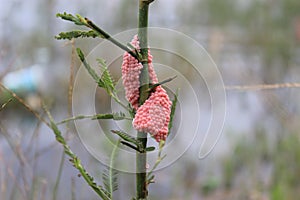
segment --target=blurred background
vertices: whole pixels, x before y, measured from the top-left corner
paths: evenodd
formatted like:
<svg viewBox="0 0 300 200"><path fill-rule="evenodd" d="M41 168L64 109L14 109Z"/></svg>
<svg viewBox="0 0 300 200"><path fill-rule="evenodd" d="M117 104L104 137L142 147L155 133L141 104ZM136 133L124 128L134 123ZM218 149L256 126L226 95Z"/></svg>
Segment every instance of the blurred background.
<svg viewBox="0 0 300 200"><path fill-rule="evenodd" d="M300 83L300 0L247 0L188 0L184 2L175 0L158 0L151 4L149 25L178 30L190 36L203 45L217 65L227 88L227 114L222 136L214 152L204 160L200 160L188 152L172 165L156 173L156 183L149 186L151 199L192 199L225 199L273 200L296 199L300 196L300 108L299 104L300 90L296 87L289 87L270 89L234 89L229 86L244 86L266 84ZM41 105L42 100L46 102L57 121L65 119L70 111L68 97L70 68L73 75L80 65L78 58L72 58L72 43L67 41L58 41L53 38L60 32L76 28L73 24L61 21L54 16L59 12L77 13L87 16L112 35L136 27L138 3L133 0L89 0L83 1L47 0L43 1L33 0L26 1L16 0L6 1L0 0L0 82L15 92L33 109L45 117ZM94 193L77 174L63 153L60 145L56 143L52 132L14 99L9 102L10 96L5 90L0 90L0 105L7 104L0 112L0 199L98 199ZM62 128L73 150L77 153L93 176L100 182L102 166L87 152L74 131L71 123L69 128ZM115 194L115 199L130 199L135 191L133 174L119 173L119 189ZM99 44L92 39L77 39L75 45L87 51ZM98 109L105 111L109 99L99 91L97 96L102 102ZM111 72L116 75L120 72Z"/></svg>

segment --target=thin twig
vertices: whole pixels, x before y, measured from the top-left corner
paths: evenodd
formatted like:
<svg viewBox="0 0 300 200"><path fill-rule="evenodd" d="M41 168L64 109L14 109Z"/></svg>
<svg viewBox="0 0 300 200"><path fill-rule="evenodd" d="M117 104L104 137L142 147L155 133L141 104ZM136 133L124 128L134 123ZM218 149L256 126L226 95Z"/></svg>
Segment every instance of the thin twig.
<svg viewBox="0 0 300 200"><path fill-rule="evenodd" d="M17 188L20 192L20 195L21 193L23 199L26 199L26 192L24 191L22 186L18 183L17 178L15 174L11 168L7 168L8 176L9 174L10 179L12 179L14 183L13 188L11 191L10 196L9 194L9 199L15 199L16 192Z"/></svg>
<svg viewBox="0 0 300 200"><path fill-rule="evenodd" d="M9 100L5 102L5 103L1 105L0 110L1 112L12 100L12 98L9 98L11 99L7 99Z"/></svg>
<svg viewBox="0 0 300 200"><path fill-rule="evenodd" d="M115 113L111 113L113 114L104 114L88 115L81 115L68 118L61 121L55 124L57 124L58 125L66 123L72 121L84 119L89 119L93 120L102 119L106 119L121 120L125 119L128 120L132 120L132 118L124 116L119 116Z"/></svg>
<svg viewBox="0 0 300 200"><path fill-rule="evenodd" d="M70 73L69 78L68 96L68 116L71 117L72 115L72 99L73 91L74 75L74 71L76 52L75 44L75 40L73 38L70 43L71 43L72 50L71 55Z"/></svg>
<svg viewBox="0 0 300 200"><path fill-rule="evenodd" d="M150 171L148 172L147 179L147 184L151 183L153 180L154 176L152 175L154 171L161 162L166 156L166 154L162 156L162 154L161 156L162 152L165 142L163 141L162 140L159 144L159 150L157 159L154 165Z"/></svg>
<svg viewBox="0 0 300 200"><path fill-rule="evenodd" d="M111 36L106 32L96 25L90 20L87 18L85 18L85 19L87 23L89 28L90 28L98 33L106 39L108 40L120 48L127 52L131 55L138 60L140 60L139 56L135 52L134 50L129 48L118 41Z"/></svg>
<svg viewBox="0 0 300 200"><path fill-rule="evenodd" d="M20 103L30 112L39 120L41 121L45 124L50 128L51 128L50 124L44 119L38 114L40 113L38 113L32 109L30 107L26 102L15 93L9 89L5 87L2 83L0 83L0 87L1 87L5 90L11 95Z"/></svg>
<svg viewBox="0 0 300 200"><path fill-rule="evenodd" d="M76 186L74 177L72 177L71 180L71 200L76 200Z"/></svg>
<svg viewBox="0 0 300 200"><path fill-rule="evenodd" d="M236 90L240 91L251 90L267 90L272 89L289 88L300 88L300 83L280 83L278 84L265 84L251 85L247 85L241 86L243 85L226 86L225 87L226 90Z"/></svg>
<svg viewBox="0 0 300 200"><path fill-rule="evenodd" d="M56 200L57 198L58 190L62 174L63 170L64 163L65 159L65 153L63 150L59 166L59 168L55 183L53 191L53 198L51 199Z"/></svg>
<svg viewBox="0 0 300 200"><path fill-rule="evenodd" d="M24 186L22 187L20 186L22 188L24 188L24 195L27 196L29 189L28 182L26 176L26 174L29 174L29 176L32 176L32 173L25 173L25 170L28 165L28 163L23 152L21 150L20 146L12 139L10 135L1 123L0 124L0 131L5 138L11 149L14 153L18 160L20 164L20 166L16 177L20 178L20 174L23 181ZM19 185L16 180L15 184L18 186L19 186Z"/></svg>

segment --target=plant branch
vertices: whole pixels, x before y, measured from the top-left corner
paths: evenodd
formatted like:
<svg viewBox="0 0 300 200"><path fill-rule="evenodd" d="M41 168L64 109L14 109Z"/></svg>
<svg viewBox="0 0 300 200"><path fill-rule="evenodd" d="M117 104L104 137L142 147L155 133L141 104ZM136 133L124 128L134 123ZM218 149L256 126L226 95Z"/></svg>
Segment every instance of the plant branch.
<svg viewBox="0 0 300 200"><path fill-rule="evenodd" d="M2 111L12 100L12 98L9 98L7 101L0 106L0 111Z"/></svg>
<svg viewBox="0 0 300 200"><path fill-rule="evenodd" d="M141 50L140 49L141 58L140 60L143 66L140 77L140 87L139 89L140 93L139 101L139 105L141 105L148 99L149 95L149 83L148 60L148 35L147 31L148 23L148 16L149 4L154 0L139 0L139 8L138 31L138 36L140 44ZM136 178L136 199L138 200L143 199L147 199L148 194L147 185L147 175L146 170L147 156L146 152L142 153L136 151L136 167L137 171ZM147 149L147 133L141 132L137 132L137 139L142 145L143 149Z"/></svg>
<svg viewBox="0 0 300 200"><path fill-rule="evenodd" d="M159 150L157 159L154 165L150 171L149 172L147 176L147 184L149 184L153 182L154 178L153 171L154 173L154 171L161 162L166 156L166 154L162 156L162 150L164 146L165 142L164 141L160 141L159 146Z"/></svg>
<svg viewBox="0 0 300 200"><path fill-rule="evenodd" d="M57 125L63 124L68 122L71 121L79 120L84 119L90 119L94 120L101 119L107 119L120 120L124 120L124 119L128 120L132 120L132 118L128 117L126 117L124 113L120 112L115 113L100 114L92 115L80 115L65 119L57 123Z"/></svg>
<svg viewBox="0 0 300 200"><path fill-rule="evenodd" d="M88 25L88 27L100 34L104 38L108 40L114 44L130 54L138 60L140 60L138 54L135 54L134 50L124 45L115 39L106 32L96 25L90 20L87 18L85 18L86 21Z"/></svg>
<svg viewBox="0 0 300 200"><path fill-rule="evenodd" d="M30 112L40 121L41 121L46 125L51 128L50 124L38 113L32 109L30 107L26 102L15 93L9 89L5 87L2 83L0 83L0 87L2 88L6 91L13 97L22 105ZM1 106L3 110L3 106L5 107L7 104ZM9 100L8 102L10 102Z"/></svg>
<svg viewBox="0 0 300 200"><path fill-rule="evenodd" d="M85 18L77 14L76 16L70 15L72 14L63 13L59 13L55 16L62 18L61 19L73 22L77 25L81 26L85 26L91 29L93 31L85 32L78 32L74 31L63 33L65 32L60 33L59 35L54 38L59 39L68 39L80 37L97 37L103 38L108 40L120 48L127 52L138 60L140 61L141 60L139 56L140 55L136 53L135 49L131 49L127 46L118 41L111 36L86 17Z"/></svg>
<svg viewBox="0 0 300 200"><path fill-rule="evenodd" d="M99 61L103 67L104 70L102 76L102 78L100 78L94 70L89 64L86 60L84 53L82 52L80 48L76 48L77 54L84 66L93 79L95 80L99 87L104 88L109 95L120 105L125 109L130 112L132 111L120 101L115 93L114 82L113 84L112 78L111 78L106 65L105 62L100 59L98 59L98 63ZM105 74L105 77L103 77L104 76Z"/></svg>
<svg viewBox="0 0 300 200"><path fill-rule="evenodd" d="M70 158L70 160L69 160L73 165L79 172L80 174L91 188L104 200L111 200L111 198L107 195L107 191L104 190L102 186L98 185L94 180L92 176L89 175L89 174L82 165L80 159L72 152L70 148L67 144L64 138L61 133L61 132L56 125L50 113L46 108L44 105L44 108L50 120L50 126L54 133L56 137L57 142L58 142L63 146L65 154L67 154Z"/></svg>

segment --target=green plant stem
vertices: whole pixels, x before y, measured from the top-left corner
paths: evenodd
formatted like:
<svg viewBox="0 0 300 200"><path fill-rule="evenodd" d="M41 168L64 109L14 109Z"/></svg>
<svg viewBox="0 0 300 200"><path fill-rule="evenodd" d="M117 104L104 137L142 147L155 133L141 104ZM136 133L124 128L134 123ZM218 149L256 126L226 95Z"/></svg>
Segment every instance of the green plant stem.
<svg viewBox="0 0 300 200"><path fill-rule="evenodd" d="M65 154L66 153L62 152L62 155L59 167L58 173L55 184L53 191L53 198L51 199L55 200L57 199L57 195L60 182L63 170L64 163L65 159Z"/></svg>
<svg viewBox="0 0 300 200"><path fill-rule="evenodd" d="M81 160L72 152L70 148L67 144L65 139L62 135L61 132L56 125L50 113L47 109L45 105L43 105L44 109L46 112L50 120L50 126L53 131L55 135L56 140L63 146L65 154L69 156L70 158L69 160L73 165L79 172L86 182L103 200L113 200L107 195L107 191L104 190L102 186L98 185L97 184L94 180L92 176L87 172L81 163Z"/></svg>
<svg viewBox="0 0 300 200"><path fill-rule="evenodd" d="M148 14L149 4L153 1L139 0L139 9L138 36L140 44L141 49L140 54L141 52L141 60L140 60L143 65L141 72L140 79L140 90L139 105L141 105L148 99L149 95L149 84L148 61L148 40L147 42L148 35L147 31L148 23ZM147 142L147 133L141 132L137 132L137 140L141 142L144 151L140 152L136 152L136 168L137 172L136 177L136 196L137 200L143 199L147 199L148 194L147 185L147 175L146 170L147 156L146 152Z"/></svg>

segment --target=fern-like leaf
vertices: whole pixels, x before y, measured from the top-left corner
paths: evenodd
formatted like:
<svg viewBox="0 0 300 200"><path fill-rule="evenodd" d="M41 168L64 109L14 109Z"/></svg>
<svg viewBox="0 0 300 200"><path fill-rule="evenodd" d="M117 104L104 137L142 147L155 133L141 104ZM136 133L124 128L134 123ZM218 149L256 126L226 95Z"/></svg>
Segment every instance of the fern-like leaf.
<svg viewBox="0 0 300 200"><path fill-rule="evenodd" d="M114 130L112 130L110 131L116 134L121 138L126 141L132 144L136 145L137 149L139 152L143 152L144 151L143 148L142 143L135 138L126 133L122 131Z"/></svg>
<svg viewBox="0 0 300 200"><path fill-rule="evenodd" d="M74 38L77 38L82 37L80 38L88 37L97 38L95 37L100 37L102 36L93 30L87 31L76 30L74 31L67 32L63 32L59 33L56 37L55 35L55 39L61 40L62 39L66 39L70 40Z"/></svg>
<svg viewBox="0 0 300 200"><path fill-rule="evenodd" d="M81 26L84 25L86 26L87 23L86 22L85 18L84 18L78 14L75 16L71 15L73 14L69 14L65 12L64 13L60 13L56 14L56 17L60 17L61 19L73 22L77 25Z"/></svg>
<svg viewBox="0 0 300 200"><path fill-rule="evenodd" d="M102 175L103 183L106 190L107 191L108 191L110 198L113 199L113 192L117 190L118 188L118 181L117 183L118 176L118 172L115 168L115 160L117 155L117 151L119 147L120 143L120 140L118 140L118 141L114 147L110 157L110 162L109 166L105 169Z"/></svg>
<svg viewBox="0 0 300 200"><path fill-rule="evenodd" d="M67 144L66 141L62 135L61 131L59 130L50 113L46 108L44 108L50 120L50 125L56 137L56 140L63 146L64 150L65 153L70 157L70 161L73 165L79 172L89 186L104 200L112 200L108 195L108 193L103 187L99 185L95 182L93 177L87 172L81 163L81 160L72 152L70 148Z"/></svg>
<svg viewBox="0 0 300 200"><path fill-rule="evenodd" d="M116 92L115 85L115 83L111 75L105 62L105 60L101 59L97 59L98 62L102 70L102 74L101 79L104 84L104 88L105 88L108 94L112 94Z"/></svg>

